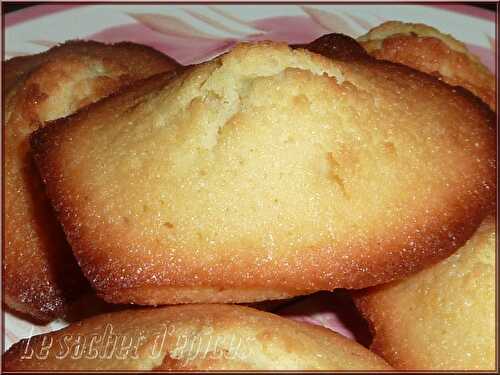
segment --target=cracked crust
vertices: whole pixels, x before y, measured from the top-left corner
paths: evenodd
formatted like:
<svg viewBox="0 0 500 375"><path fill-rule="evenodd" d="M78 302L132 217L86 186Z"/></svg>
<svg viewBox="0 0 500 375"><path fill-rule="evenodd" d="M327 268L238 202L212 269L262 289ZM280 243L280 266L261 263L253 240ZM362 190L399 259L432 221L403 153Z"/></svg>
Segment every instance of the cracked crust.
<svg viewBox="0 0 500 375"><path fill-rule="evenodd" d="M119 43L111 46L95 42L73 41L58 46L40 54L15 58L4 62L3 69L5 76L4 87L5 109L4 142L5 152L5 233L3 271L3 284L5 288L5 303L11 309L26 314L38 321L49 321L64 314L70 302L88 288L88 284L82 275L47 199L29 148L29 135L48 121L69 115L78 109L107 95L130 83L173 68L177 65L174 61L151 48L131 43Z"/></svg>
<svg viewBox="0 0 500 375"><path fill-rule="evenodd" d="M89 107L85 111L40 130L31 138L36 160L59 218L84 272L100 296L111 302L147 304L206 302L247 302L298 295L338 288L362 288L401 278L453 253L472 234L496 200L496 163L494 115L483 103L464 90L454 90L434 78L401 65L366 58L333 60L308 51L270 42L238 45L234 50L213 61L190 68L172 80L167 76L152 80L134 89Z"/></svg>
<svg viewBox="0 0 500 375"><path fill-rule="evenodd" d="M355 303L370 323L375 338L370 348L383 357L396 368L402 370L495 370L495 238L495 217L487 217L469 241L453 255L441 262L404 280L360 291L354 294Z"/></svg>
<svg viewBox="0 0 500 375"><path fill-rule="evenodd" d="M297 322L247 307L231 305L206 305L200 304L147 309L137 309L97 316L72 325L59 331L37 336L23 340L13 346L3 357L4 369L9 371L34 370L249 370L392 370L383 360L357 343L323 327ZM117 337L115 346L105 352L107 337ZM23 353L31 353L27 346L37 355L45 358L22 359Z"/></svg>
<svg viewBox="0 0 500 375"><path fill-rule="evenodd" d="M489 105L492 110L496 111L496 96L495 77L479 60L474 54L470 53L465 45L451 36L444 34L432 27L422 24L405 23L397 21L388 21L374 28L358 39L367 52L378 59L386 60L403 64L440 78L451 85L464 87L480 98Z"/></svg>

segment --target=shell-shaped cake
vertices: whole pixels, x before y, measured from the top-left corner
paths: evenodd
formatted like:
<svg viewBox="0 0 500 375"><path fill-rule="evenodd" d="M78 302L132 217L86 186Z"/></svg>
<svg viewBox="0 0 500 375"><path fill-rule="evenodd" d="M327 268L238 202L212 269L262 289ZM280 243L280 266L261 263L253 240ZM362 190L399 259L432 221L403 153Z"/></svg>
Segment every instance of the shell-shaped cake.
<svg viewBox="0 0 500 375"><path fill-rule="evenodd" d="M464 87L480 98L495 111L496 105L496 81L494 76L481 62L478 57L471 53L465 44L457 40L453 36L445 34L434 28L425 24L405 23L397 21L388 21L372 29L366 34L357 39L369 53L376 58L400 63L440 78L451 85Z"/></svg>
<svg viewBox="0 0 500 375"><path fill-rule="evenodd" d="M379 357L354 341L348 339L326 328L294 321L247 307L233 305L200 304L166 307L136 309L101 315L73 324L61 330L23 340L13 346L3 357L4 369L8 371L87 370L132 370L141 371L158 370L317 370L392 370L390 366Z"/></svg>
<svg viewBox="0 0 500 375"><path fill-rule="evenodd" d="M361 311L370 322L374 333L374 340L370 348L381 355L397 369L412 370L495 370L495 344L495 291L496 285L495 268L496 246L495 236L496 225L494 217L488 217L466 244L450 257L404 280L366 289L355 294L355 301Z"/></svg>
<svg viewBox="0 0 500 375"><path fill-rule="evenodd" d="M157 76L41 129L32 136L32 149L50 198L82 270L100 296L110 302L154 305L199 302L247 302L281 298L338 288L362 288L401 278L451 254L469 238L496 201L496 157L494 113L466 90L454 88L430 76L401 65L380 61L361 53L351 58L330 58L299 48L293 49L282 43L265 42L252 44L239 44L231 51L211 61L184 70L177 75Z"/></svg>

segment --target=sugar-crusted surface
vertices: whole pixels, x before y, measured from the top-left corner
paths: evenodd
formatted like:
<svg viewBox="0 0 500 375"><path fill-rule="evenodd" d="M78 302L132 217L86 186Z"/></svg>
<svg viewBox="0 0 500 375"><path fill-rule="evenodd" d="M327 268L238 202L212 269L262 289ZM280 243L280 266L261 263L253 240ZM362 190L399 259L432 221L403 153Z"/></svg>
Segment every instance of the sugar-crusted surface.
<svg viewBox="0 0 500 375"><path fill-rule="evenodd" d="M400 63L439 77L451 85L464 87L480 98L494 110L496 109L496 94L495 77L479 60L476 56L470 53L465 45L451 36L443 33L432 27L422 24L405 23L397 21L388 21L372 29L364 35L357 39L368 52L376 58Z"/></svg>
<svg viewBox="0 0 500 375"><path fill-rule="evenodd" d="M62 330L31 338L29 347L34 353L47 355L45 359L21 359L28 341L22 341L12 347L2 358L6 370L204 370L388 370L392 369L382 359L355 342L345 338L334 332L324 328L294 321L246 307L231 305L208 305L198 304L158 308L130 310L98 316L72 325ZM109 341L110 335L105 335L106 327L111 327L116 341Z"/></svg>
<svg viewBox="0 0 500 375"><path fill-rule="evenodd" d="M364 290L354 296L358 306L371 323L374 334L374 339L371 349L380 354L396 368L406 370L495 370L495 364L495 237L495 218L488 217L468 242L453 255L437 264L402 281Z"/></svg>
<svg viewBox="0 0 500 375"><path fill-rule="evenodd" d="M151 48L131 43L120 43L112 46L94 42L73 41L53 48L41 54L11 59L4 63L5 83L4 89L5 97L5 239L3 271L3 284L5 288L5 300L8 307L42 321L47 321L62 315L70 300L87 288L87 284L77 265L46 197L29 149L29 134L49 121L68 115L85 105L95 101L134 81L171 69L178 65L172 60Z"/></svg>
<svg viewBox="0 0 500 375"><path fill-rule="evenodd" d="M340 287L362 288L402 277L450 254L468 239L495 201L496 181L494 113L469 94L409 68L364 57L334 60L280 43L243 44L214 61L190 68L174 79L166 75L97 104L72 117L40 130L32 139L36 159L51 198L81 267L100 295L109 301L148 304L199 302L245 302L284 297Z"/></svg>

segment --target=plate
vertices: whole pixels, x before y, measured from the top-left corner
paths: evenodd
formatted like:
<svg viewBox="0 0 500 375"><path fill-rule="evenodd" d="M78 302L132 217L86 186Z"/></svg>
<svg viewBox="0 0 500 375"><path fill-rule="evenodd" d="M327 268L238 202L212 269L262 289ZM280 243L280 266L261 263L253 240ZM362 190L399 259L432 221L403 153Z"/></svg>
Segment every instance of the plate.
<svg viewBox="0 0 500 375"><path fill-rule="evenodd" d="M59 43L72 39L89 39L105 42L131 41L151 46L167 54L184 65L202 62L224 52L239 41L255 41L264 40L285 41L291 44L307 43L326 33L338 32L357 37L384 21L395 20L428 24L463 41L491 71L495 72L495 13L465 5L409 5L387 4L368 5L360 4L297 5L255 4L226 5L162 4L155 5L137 4L81 5L53 4L35 6L8 14L4 17L5 31L4 59L41 52ZM324 326L366 345L366 333L360 329L360 323L352 315L356 313L344 292L319 293L279 307L274 311L286 317ZM4 350L23 338L65 327L67 322L60 320L41 326L4 312Z"/></svg>

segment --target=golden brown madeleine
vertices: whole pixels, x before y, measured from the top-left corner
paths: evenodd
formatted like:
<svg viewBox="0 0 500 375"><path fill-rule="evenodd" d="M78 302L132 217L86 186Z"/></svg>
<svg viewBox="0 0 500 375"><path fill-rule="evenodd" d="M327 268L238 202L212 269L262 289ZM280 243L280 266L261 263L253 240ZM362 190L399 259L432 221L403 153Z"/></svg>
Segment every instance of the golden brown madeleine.
<svg viewBox="0 0 500 375"><path fill-rule="evenodd" d="M484 66L474 54L470 53L465 45L451 36L443 33L432 27L422 24L405 23L397 21L388 21L372 29L366 34L357 39L370 54L377 58L391 61L403 64L432 75L439 77L449 84L464 87L480 98L495 111L496 105L496 94L495 79L491 72Z"/></svg>
<svg viewBox="0 0 500 375"><path fill-rule="evenodd" d="M234 370L392 370L383 360L359 344L325 328L295 321L246 307L233 305L200 304L158 308L138 309L96 316L72 325L62 330L20 341L2 356L5 370Z"/></svg>
<svg viewBox="0 0 500 375"><path fill-rule="evenodd" d="M371 348L398 369L419 370L495 370L495 219L489 216L482 224L469 241L452 256L404 280L368 289L355 293L355 302L372 325L374 339Z"/></svg>
<svg viewBox="0 0 500 375"><path fill-rule="evenodd" d="M3 284L5 288L5 302L10 308L29 315L37 320L48 321L63 314L68 302L86 288L88 284L82 275L49 204L30 152L29 135L48 121L68 115L85 105L95 101L134 81L172 69L178 65L173 60L148 47L131 43L122 43L110 45L95 42L73 41L53 48L41 54L15 58L4 63L5 81L5 122L4 126L5 168L5 232L3 274Z"/></svg>
<svg viewBox="0 0 500 375"><path fill-rule="evenodd" d="M348 61L335 60L277 43L240 44L233 51L207 63L192 67L172 80L167 76L156 78L39 130L32 138L35 158L64 229L83 270L100 296L111 302L132 302L140 304L168 304L198 302L251 302L339 288L363 288L400 278L449 255L467 240L496 201L496 161L494 115L485 104L464 90L456 90L434 78L404 66L370 58Z"/></svg>

